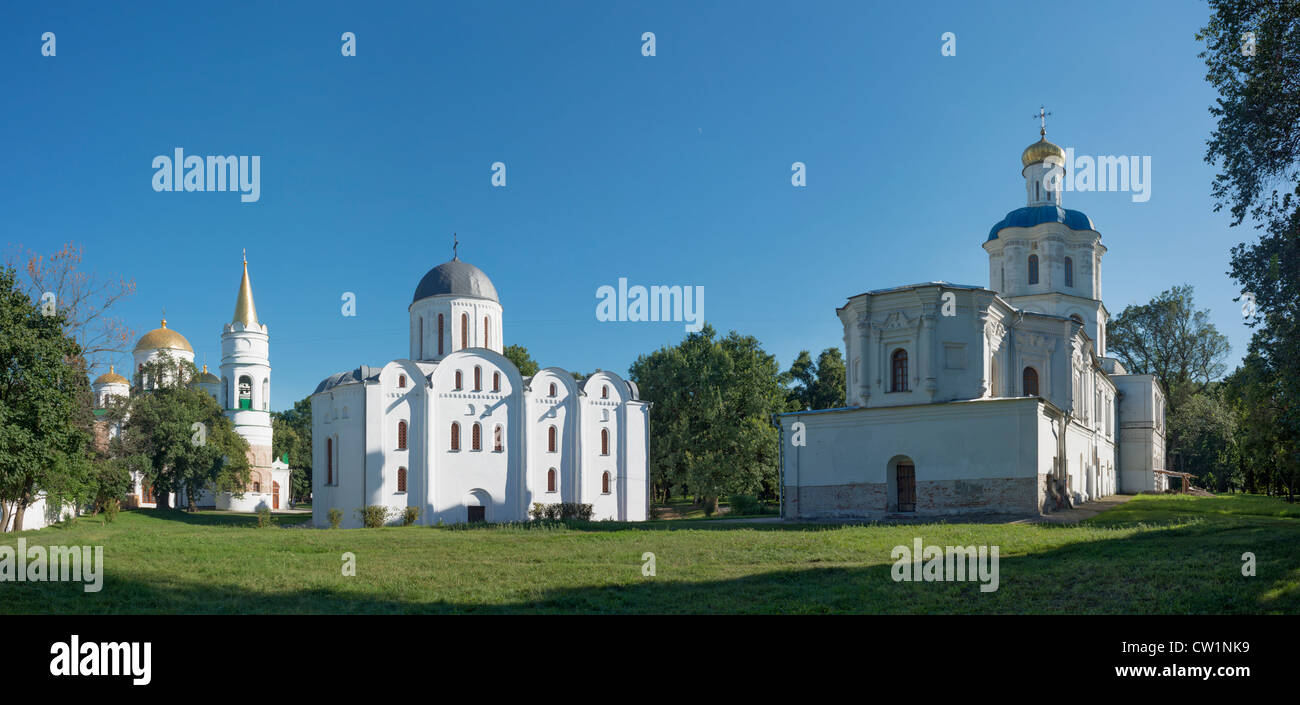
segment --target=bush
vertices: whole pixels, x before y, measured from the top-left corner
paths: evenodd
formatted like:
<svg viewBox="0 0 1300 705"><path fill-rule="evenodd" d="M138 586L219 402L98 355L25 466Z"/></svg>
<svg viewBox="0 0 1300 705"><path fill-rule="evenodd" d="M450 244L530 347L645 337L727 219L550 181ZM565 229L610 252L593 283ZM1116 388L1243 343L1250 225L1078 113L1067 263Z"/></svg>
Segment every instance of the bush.
<svg viewBox="0 0 1300 705"><path fill-rule="evenodd" d="M337 508L331 508L328 513L328 518L331 528L337 529L340 525L343 517L343 512Z"/></svg>
<svg viewBox="0 0 1300 705"><path fill-rule="evenodd" d="M388 507L381 505L368 505L356 510L364 528L378 528L384 526L392 514L392 510Z"/></svg>
<svg viewBox="0 0 1300 705"><path fill-rule="evenodd" d="M757 497L750 495L743 495L737 494L729 496L730 512L731 515L751 515L761 513L762 506Z"/></svg>
<svg viewBox="0 0 1300 705"><path fill-rule="evenodd" d="M115 498L111 498L103 501L101 505L103 510L106 523L112 523L115 519L121 508L121 501Z"/></svg>
<svg viewBox="0 0 1300 705"><path fill-rule="evenodd" d="M270 508L263 505L257 509L257 528L269 528L275 526L277 523L271 512Z"/></svg>
<svg viewBox="0 0 1300 705"><path fill-rule="evenodd" d="M415 524L418 520L421 514L421 508L417 506L409 506L404 509L402 516L402 526L409 526Z"/></svg>
<svg viewBox="0 0 1300 705"><path fill-rule="evenodd" d="M588 503L567 503L557 503L544 505L540 503L534 503L530 513L534 520L563 520L574 519L582 521L590 521L594 513L594 506Z"/></svg>

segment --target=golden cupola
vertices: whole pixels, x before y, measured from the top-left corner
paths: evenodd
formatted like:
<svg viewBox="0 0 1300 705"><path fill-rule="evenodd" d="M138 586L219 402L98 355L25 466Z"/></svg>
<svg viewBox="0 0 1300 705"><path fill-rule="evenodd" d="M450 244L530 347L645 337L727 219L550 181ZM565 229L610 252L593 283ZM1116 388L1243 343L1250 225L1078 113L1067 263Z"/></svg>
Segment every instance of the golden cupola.
<svg viewBox="0 0 1300 705"><path fill-rule="evenodd" d="M193 350L188 340L182 335L173 330L167 328L167 320L163 319L159 328L152 330L141 337L134 349L136 351L165 349L180 350L193 353Z"/></svg>

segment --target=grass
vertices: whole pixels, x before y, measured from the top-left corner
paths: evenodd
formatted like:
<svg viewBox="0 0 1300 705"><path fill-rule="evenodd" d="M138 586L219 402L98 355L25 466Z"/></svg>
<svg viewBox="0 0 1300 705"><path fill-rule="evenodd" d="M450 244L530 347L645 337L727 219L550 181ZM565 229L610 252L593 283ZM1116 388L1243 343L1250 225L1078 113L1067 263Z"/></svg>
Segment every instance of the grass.
<svg viewBox="0 0 1300 705"><path fill-rule="evenodd" d="M102 592L86 594L79 583L0 583L0 613L414 613L418 612L707 613L1300 613L1300 506L1254 495L1217 497L1142 496L1078 525L962 524L787 525L678 520L627 524L611 523L494 527L455 530L414 527L359 530L255 529L256 516L211 512L135 511L122 513L113 524L95 516L40 531L0 535L0 545L15 546L18 536L35 545L104 545L106 572ZM976 582L894 582L890 550L917 537L927 545L999 545L1000 586L996 592L981 593ZM1242 577L1242 553L1256 555L1256 577ZM642 576L642 554L655 553L657 576ZM343 553L356 556L356 577L342 576ZM308 517L278 516L282 527Z"/></svg>

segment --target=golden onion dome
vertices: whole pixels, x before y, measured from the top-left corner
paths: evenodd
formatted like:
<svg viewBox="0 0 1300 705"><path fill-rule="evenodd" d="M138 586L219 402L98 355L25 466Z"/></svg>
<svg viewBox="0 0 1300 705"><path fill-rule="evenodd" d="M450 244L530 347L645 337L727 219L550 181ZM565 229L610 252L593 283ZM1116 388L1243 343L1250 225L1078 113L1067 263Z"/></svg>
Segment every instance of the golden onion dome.
<svg viewBox="0 0 1300 705"><path fill-rule="evenodd" d="M195 382L201 384L220 384L220 379L208 371L207 365L205 364L201 373L196 377Z"/></svg>
<svg viewBox="0 0 1300 705"><path fill-rule="evenodd" d="M129 381L125 378L115 373L114 366L110 365L110 371L96 378L93 383L95 385L120 384L129 386Z"/></svg>
<svg viewBox="0 0 1300 705"><path fill-rule="evenodd" d="M192 353L193 349L187 339L180 334L166 327L167 323L163 318L160 327L145 334L139 341L135 347L136 351L146 350L167 349L180 350Z"/></svg>
<svg viewBox="0 0 1300 705"><path fill-rule="evenodd" d="M1044 134L1039 141L1028 146L1022 154L1022 166L1026 167L1044 161L1050 157L1056 157L1060 163L1064 163L1065 153L1063 149L1057 145L1046 140Z"/></svg>

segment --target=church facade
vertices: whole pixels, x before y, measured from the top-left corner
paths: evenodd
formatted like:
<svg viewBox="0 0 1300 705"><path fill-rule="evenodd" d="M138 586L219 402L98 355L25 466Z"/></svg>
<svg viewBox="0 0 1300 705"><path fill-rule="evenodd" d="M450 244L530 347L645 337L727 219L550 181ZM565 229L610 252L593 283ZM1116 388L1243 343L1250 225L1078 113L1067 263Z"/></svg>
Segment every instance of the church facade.
<svg viewBox="0 0 1300 705"><path fill-rule="evenodd" d="M250 480L241 497L229 492L204 492L195 500L198 506L237 511L255 511L260 508L280 509L287 508L291 490L291 470L287 464L272 457L272 428L270 412L269 328L258 320L246 259L232 321L223 325L221 334L222 354L219 377L209 372L206 365L191 383L207 392L218 402L237 433L249 444ZM190 342L176 330L168 328L165 318L160 325L140 338L133 350L138 389L147 390L156 383L143 375L144 365L166 354L172 359L193 363L195 354ZM96 408L103 409L113 397L129 397L132 392L132 382L111 369L91 382ZM159 498L139 473L133 473L133 488L127 500L128 506L150 508L158 506ZM119 427L97 423L100 443L105 443L120 432ZM187 501L183 491L180 497L168 495L171 506L183 506Z"/></svg>
<svg viewBox="0 0 1300 705"><path fill-rule="evenodd" d="M648 507L649 404L641 400L635 383L603 370L579 382L569 372L552 366L525 378L504 354L503 309L493 283L480 269L455 258L429 271L418 284L409 308L409 356L378 367L364 365L324 379L311 397L313 420L313 524L328 527L330 509L340 510L345 529L362 526L358 509L376 505L388 508L391 522L409 507L419 510L419 524L528 520L533 503L591 503L595 519L645 520Z"/></svg>
<svg viewBox="0 0 1300 705"><path fill-rule="evenodd" d="M1153 376L1128 374L1118 360L1106 356L1107 311L1102 301L1102 257L1107 251L1090 219L1081 212L1061 208L1059 189L1064 151L1044 137L1021 154L1027 202L993 226L983 246L989 261L989 287L933 282L870 291L852 297L837 312L844 329L847 395L844 408L780 414L783 516L790 518L941 516L968 513L1040 514L1110 494L1164 490L1164 392Z"/></svg>

